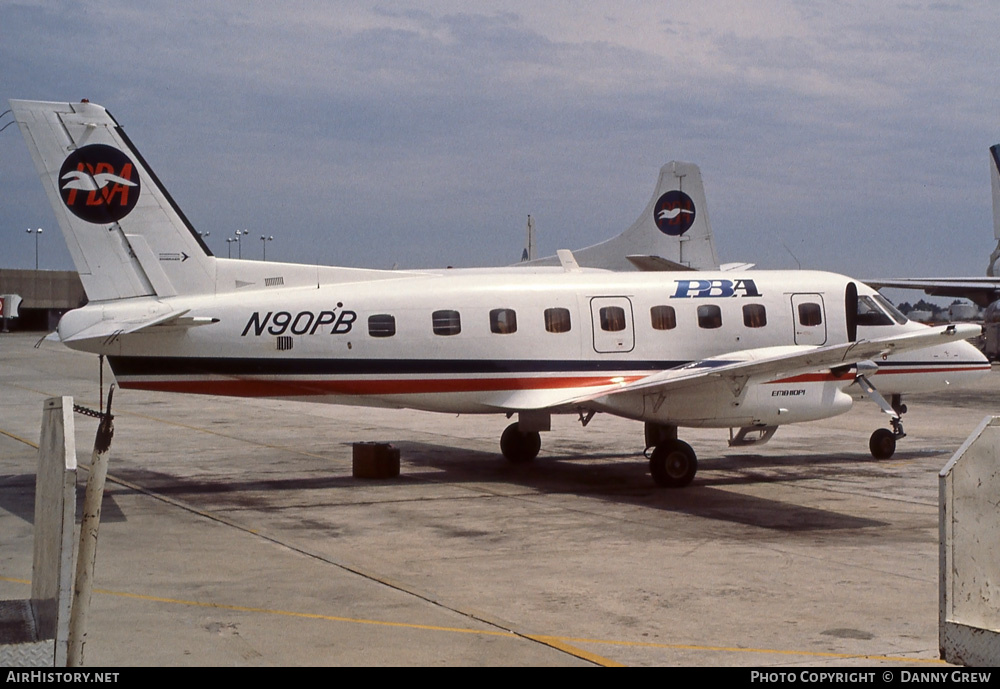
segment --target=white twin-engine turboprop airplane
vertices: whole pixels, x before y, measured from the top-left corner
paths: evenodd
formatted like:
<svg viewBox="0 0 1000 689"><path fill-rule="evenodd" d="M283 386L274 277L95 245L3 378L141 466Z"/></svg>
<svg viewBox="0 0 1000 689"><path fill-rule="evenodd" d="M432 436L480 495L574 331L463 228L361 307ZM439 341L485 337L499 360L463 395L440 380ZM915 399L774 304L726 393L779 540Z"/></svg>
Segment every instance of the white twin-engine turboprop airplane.
<svg viewBox="0 0 1000 689"><path fill-rule="evenodd" d="M600 411L645 422L650 471L658 485L688 486L698 469L694 451L676 437L679 426L730 428L732 445L766 441L780 424L822 419L848 411L853 393L870 395L891 418L892 429L878 429L869 441L873 455L890 457L902 432L900 394L967 382L989 371L989 363L966 339L979 333L979 326L953 325L932 328L909 321L872 289L842 275L804 271L691 271L716 261L711 238L685 262L682 241L699 219L708 228L699 174L693 164L667 164L645 215L612 248L639 271L623 272L581 267L569 251L560 252L558 265L454 270L371 270L221 259L211 255L115 120L98 105L12 101L12 110L28 143L89 298L89 305L65 314L58 327L59 338L73 348L105 355L123 388L238 396L263 396L448 412L518 415L501 437L501 453L514 462L534 459L552 414L577 414L585 426ZM609 243L578 252L600 264Z"/></svg>

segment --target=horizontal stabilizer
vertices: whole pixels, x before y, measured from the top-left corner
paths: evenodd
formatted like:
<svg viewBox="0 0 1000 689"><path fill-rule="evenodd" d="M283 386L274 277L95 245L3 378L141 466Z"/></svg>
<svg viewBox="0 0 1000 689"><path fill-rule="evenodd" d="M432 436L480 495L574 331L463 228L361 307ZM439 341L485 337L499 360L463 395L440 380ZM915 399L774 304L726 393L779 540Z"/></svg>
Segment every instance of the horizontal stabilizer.
<svg viewBox="0 0 1000 689"><path fill-rule="evenodd" d="M220 319L209 317L187 317L188 309L179 309L157 314L139 314L133 315L119 314L115 317L106 317L95 322L82 320L83 312L69 312L60 322L58 331L60 340L65 343L108 338L135 333L149 329L188 328L215 323ZM91 313L90 318L98 314Z"/></svg>
<svg viewBox="0 0 1000 689"><path fill-rule="evenodd" d="M686 265L657 256L630 255L625 258L638 270L645 272L662 272L685 271L694 271L696 269Z"/></svg>
<svg viewBox="0 0 1000 689"><path fill-rule="evenodd" d="M184 315L189 309L173 311L150 319L135 320L117 319L107 319L101 320L76 330L78 319L72 317L68 318L64 317L60 322L59 327L60 338L64 343L91 339L103 339L113 336L134 333L148 327L154 326Z"/></svg>

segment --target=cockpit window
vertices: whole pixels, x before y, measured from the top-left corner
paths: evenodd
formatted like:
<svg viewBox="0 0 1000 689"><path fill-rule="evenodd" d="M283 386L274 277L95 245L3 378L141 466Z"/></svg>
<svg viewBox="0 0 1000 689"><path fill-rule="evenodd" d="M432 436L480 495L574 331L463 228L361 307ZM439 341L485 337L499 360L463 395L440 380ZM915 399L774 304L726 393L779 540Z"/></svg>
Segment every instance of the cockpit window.
<svg viewBox="0 0 1000 689"><path fill-rule="evenodd" d="M881 310L872 297L862 295L858 297L857 308L857 325L862 326L887 326L893 324L893 320L886 313Z"/></svg>
<svg viewBox="0 0 1000 689"><path fill-rule="evenodd" d="M897 323L901 325L908 321L907 317L901 312L887 299L882 294L877 293L871 296L890 316Z"/></svg>

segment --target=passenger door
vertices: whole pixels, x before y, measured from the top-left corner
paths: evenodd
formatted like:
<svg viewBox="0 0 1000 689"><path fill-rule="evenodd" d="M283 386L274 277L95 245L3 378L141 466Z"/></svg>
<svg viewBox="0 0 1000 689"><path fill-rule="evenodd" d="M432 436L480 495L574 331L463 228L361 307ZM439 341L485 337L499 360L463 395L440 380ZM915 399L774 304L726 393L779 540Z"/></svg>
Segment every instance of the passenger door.
<svg viewBox="0 0 1000 689"><path fill-rule="evenodd" d="M632 307L630 300L626 297L592 297L591 302L592 320L594 337L593 342L595 351L602 353L631 352L634 348L634 329Z"/></svg>
<svg viewBox="0 0 1000 689"><path fill-rule="evenodd" d="M795 344L804 345L824 345L827 340L826 316L822 295L815 293L804 293L791 295L791 303L793 314Z"/></svg>

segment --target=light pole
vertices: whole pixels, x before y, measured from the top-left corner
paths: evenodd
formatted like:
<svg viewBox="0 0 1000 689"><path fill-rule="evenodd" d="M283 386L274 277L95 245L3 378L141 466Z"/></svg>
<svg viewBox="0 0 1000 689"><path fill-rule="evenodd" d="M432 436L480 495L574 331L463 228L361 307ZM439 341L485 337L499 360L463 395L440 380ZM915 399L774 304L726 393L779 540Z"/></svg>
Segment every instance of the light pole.
<svg viewBox="0 0 1000 689"><path fill-rule="evenodd" d="M266 248L267 242L275 240L273 236L265 236L261 235L259 239L262 241L263 253L263 261L266 262Z"/></svg>
<svg viewBox="0 0 1000 689"><path fill-rule="evenodd" d="M28 227L27 233L35 235L35 270L37 271L39 268L39 264L38 241L39 235L43 232L42 228L33 229Z"/></svg>
<svg viewBox="0 0 1000 689"><path fill-rule="evenodd" d="M231 258L231 244L234 242L238 242L238 239L237 239L233 237L229 237L225 240L227 244L228 258Z"/></svg>
<svg viewBox="0 0 1000 689"><path fill-rule="evenodd" d="M243 229L242 231L238 229L235 233L238 246L238 258L242 259L242 238L249 235L249 230Z"/></svg>

